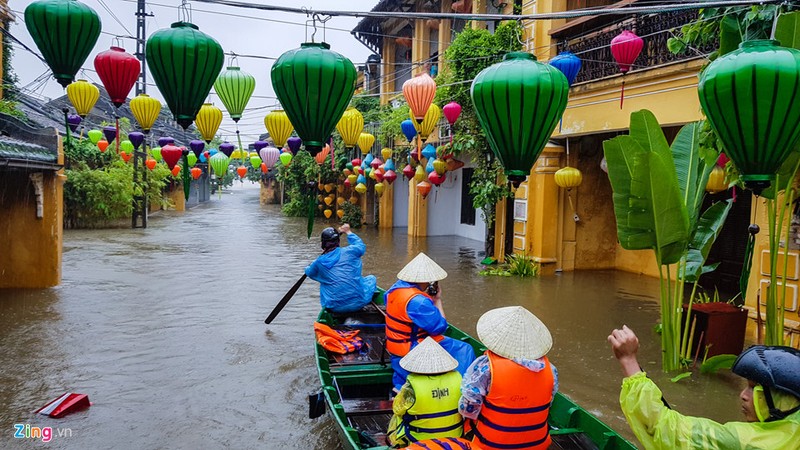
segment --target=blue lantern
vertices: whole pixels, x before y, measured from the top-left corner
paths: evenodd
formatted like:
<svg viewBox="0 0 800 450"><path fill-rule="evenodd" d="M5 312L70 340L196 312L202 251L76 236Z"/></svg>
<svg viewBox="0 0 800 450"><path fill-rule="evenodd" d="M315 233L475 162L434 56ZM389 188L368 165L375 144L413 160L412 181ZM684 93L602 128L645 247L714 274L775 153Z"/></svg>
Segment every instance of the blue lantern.
<svg viewBox="0 0 800 450"><path fill-rule="evenodd" d="M433 163L434 159L435 158L428 158L428 160L425 168L425 172L428 174L429 174L435 170Z"/></svg>
<svg viewBox="0 0 800 450"><path fill-rule="evenodd" d="M402 132L406 137L409 143L412 141L417 134L417 132L413 122L409 118L401 122L401 128Z"/></svg>
<svg viewBox="0 0 800 450"><path fill-rule="evenodd" d="M360 174L357 178L357 184L361 183L362 184L366 184L366 179L364 175L362 174Z"/></svg>
<svg viewBox="0 0 800 450"><path fill-rule="evenodd" d="M429 144L424 147L422 151L422 156L430 161L431 161L436 158L436 150L434 146L431 144Z"/></svg>
<svg viewBox="0 0 800 450"><path fill-rule="evenodd" d="M395 170L395 166L392 159L388 159L384 164L384 167L385 171L393 170L394 171Z"/></svg>
<svg viewBox="0 0 800 450"><path fill-rule="evenodd" d="M569 85L571 86L576 78L581 68L581 59L568 50L560 53L549 62L550 65L556 68L564 74L567 79Z"/></svg>

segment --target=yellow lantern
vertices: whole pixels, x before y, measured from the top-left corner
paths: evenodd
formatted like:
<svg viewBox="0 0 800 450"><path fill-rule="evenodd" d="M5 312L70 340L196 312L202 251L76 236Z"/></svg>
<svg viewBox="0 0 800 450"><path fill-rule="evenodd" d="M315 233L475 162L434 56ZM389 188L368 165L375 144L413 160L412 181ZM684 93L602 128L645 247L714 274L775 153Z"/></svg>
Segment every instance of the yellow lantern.
<svg viewBox="0 0 800 450"><path fill-rule="evenodd" d="M135 119L144 133L148 133L158 117L162 107L161 103L156 99L145 94L140 94L130 101L130 107Z"/></svg>
<svg viewBox="0 0 800 450"><path fill-rule="evenodd" d="M338 197L336 200L338 206L341 206L345 201L346 200L342 197Z"/></svg>
<svg viewBox="0 0 800 450"><path fill-rule="evenodd" d="M333 183L329 183L324 185L324 189L327 193L331 193L332 192L334 188L334 184Z"/></svg>
<svg viewBox="0 0 800 450"><path fill-rule="evenodd" d="M294 130L294 128L287 114L282 110L274 110L267 114L264 119L265 126L276 147L282 148Z"/></svg>
<svg viewBox="0 0 800 450"><path fill-rule="evenodd" d="M417 123L414 117L414 114L410 112L410 117L412 120L414 126L423 142L427 140L428 136L433 132L436 127L441 116L441 110L437 105L432 103L428 109L421 123Z"/></svg>
<svg viewBox="0 0 800 450"><path fill-rule="evenodd" d="M337 211L337 215L339 219L342 219L344 215L344 211L342 209L338 209Z"/></svg>
<svg viewBox="0 0 800 450"><path fill-rule="evenodd" d="M325 217L329 219L332 215L332 211L329 209L325 209L323 213Z"/></svg>
<svg viewBox="0 0 800 450"><path fill-rule="evenodd" d="M385 189L385 185L382 183L376 183L374 187L376 194L377 192L378 197L382 197L383 194Z"/></svg>
<svg viewBox="0 0 800 450"><path fill-rule="evenodd" d="M363 130L364 122L363 116L355 107L348 107L339 121L336 126L336 128L343 140L346 147L353 147L359 143L359 139Z"/></svg>
<svg viewBox="0 0 800 450"><path fill-rule="evenodd" d="M100 96L99 89L94 85L84 80L78 80L66 86L67 95L74 108L79 116L85 118L93 108Z"/></svg>
<svg viewBox="0 0 800 450"><path fill-rule="evenodd" d="M726 182L725 168L715 165L710 174L708 180L705 190L709 193L714 194L727 190L728 186Z"/></svg>
<svg viewBox="0 0 800 450"><path fill-rule="evenodd" d="M422 166L423 165L417 165L415 172L413 177L415 181L420 182L424 181L427 177L425 171Z"/></svg>
<svg viewBox="0 0 800 450"><path fill-rule="evenodd" d="M375 136L369 133L361 132L358 140L358 144L361 149L363 155L365 155L369 153L373 145L375 140Z"/></svg>
<svg viewBox="0 0 800 450"><path fill-rule="evenodd" d="M200 132L203 139L208 143L209 143L213 140L222 121L222 112L218 107L214 106L210 103L204 103L197 114L195 120L195 125Z"/></svg>
<svg viewBox="0 0 800 450"><path fill-rule="evenodd" d="M390 148L386 148L386 147L381 150L381 154L383 158L384 161L388 161L392 156L393 150Z"/></svg>
<svg viewBox="0 0 800 450"><path fill-rule="evenodd" d="M351 196L349 199L349 201L351 204L356 205L358 202L358 197L355 196Z"/></svg>
<svg viewBox="0 0 800 450"><path fill-rule="evenodd" d="M324 199L324 203L329 206L333 203L333 199L329 197L325 197Z"/></svg>
<svg viewBox="0 0 800 450"><path fill-rule="evenodd" d="M358 193L363 194L367 191L367 186L363 183L358 183L355 188L355 189Z"/></svg>
<svg viewBox="0 0 800 450"><path fill-rule="evenodd" d="M353 174L351 174L347 176L348 181L350 182L351 186L355 184L357 180L357 175Z"/></svg>
<svg viewBox="0 0 800 450"><path fill-rule="evenodd" d="M582 181L582 173L576 168L567 166L556 171L554 175L555 181L558 186L569 190L580 185Z"/></svg>

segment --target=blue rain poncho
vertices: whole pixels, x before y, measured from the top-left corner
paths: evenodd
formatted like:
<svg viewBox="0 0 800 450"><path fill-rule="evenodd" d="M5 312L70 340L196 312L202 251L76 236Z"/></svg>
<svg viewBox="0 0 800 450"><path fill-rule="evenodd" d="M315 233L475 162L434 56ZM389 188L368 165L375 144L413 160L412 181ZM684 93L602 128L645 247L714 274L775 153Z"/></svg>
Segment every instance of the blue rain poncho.
<svg viewBox="0 0 800 450"><path fill-rule="evenodd" d="M348 246L337 248L320 256L310 265L305 270L305 274L310 278L320 283L320 300L323 307L337 313L353 312L362 308L371 300L377 284L375 276L371 275L362 278L362 264L361 257L366 252L366 247L362 240L354 233L347 234Z"/></svg>
<svg viewBox="0 0 800 450"><path fill-rule="evenodd" d="M644 371L623 379L620 397L620 403L625 416L632 430L646 450L687 450L691 449L716 450L740 450L771 449L794 450L800 449L800 412L795 413L782 420L767 422L730 422L723 424L704 418L685 416L664 406L661 400L662 393L653 381L646 377Z"/></svg>

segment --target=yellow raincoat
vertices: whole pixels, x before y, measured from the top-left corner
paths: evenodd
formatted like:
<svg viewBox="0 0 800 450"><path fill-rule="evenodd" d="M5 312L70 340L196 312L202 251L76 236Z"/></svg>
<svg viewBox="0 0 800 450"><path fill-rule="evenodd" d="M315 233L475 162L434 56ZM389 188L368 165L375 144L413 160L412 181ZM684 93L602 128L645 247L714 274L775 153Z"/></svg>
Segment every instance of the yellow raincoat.
<svg viewBox="0 0 800 450"><path fill-rule="evenodd" d="M623 379L620 397L620 405L632 430L646 450L686 450L691 449L718 450L800 450L800 411L796 412L785 419L771 422L731 422L722 424L703 418L685 416L664 406L661 401L662 393L655 383L646 377L644 371Z"/></svg>

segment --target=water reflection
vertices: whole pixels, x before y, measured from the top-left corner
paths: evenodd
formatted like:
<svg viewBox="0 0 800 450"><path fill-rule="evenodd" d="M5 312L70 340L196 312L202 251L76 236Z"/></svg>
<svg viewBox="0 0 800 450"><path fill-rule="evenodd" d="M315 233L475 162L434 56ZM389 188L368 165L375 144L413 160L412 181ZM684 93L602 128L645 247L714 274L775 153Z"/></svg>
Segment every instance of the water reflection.
<svg viewBox="0 0 800 450"><path fill-rule="evenodd" d="M111 448L123 443L140 448L338 448L338 438L331 419L308 420L306 398L319 384L313 365L311 324L318 311L317 284L309 280L269 327L262 321L319 251L318 238L306 239L304 219L284 218L275 206L259 207L257 190L236 190L186 213L171 212L152 217L146 230L67 231L64 241L64 278L61 287L40 291L0 291L0 427L10 434L14 423L72 428L72 438L54 439L47 445L56 448ZM707 416L721 421L737 419L739 381L730 375L704 376L674 384L658 372L660 348L652 328L658 315L656 279L612 271L588 271L535 279L477 276L483 243L452 237L409 239L403 230L357 230L368 244L364 271L376 274L381 286L389 286L402 266L420 251L425 251L447 270L450 276L441 283L448 320L472 334L478 317L489 308L520 304L534 311L551 329L555 341L551 357L561 371L561 390L629 437L618 403L620 373L604 339L612 328L626 322L642 337L642 364L658 382L671 404L684 413ZM48 400L67 391L88 393L94 404L90 410L56 421L30 413ZM314 236L326 225L317 223Z"/></svg>

